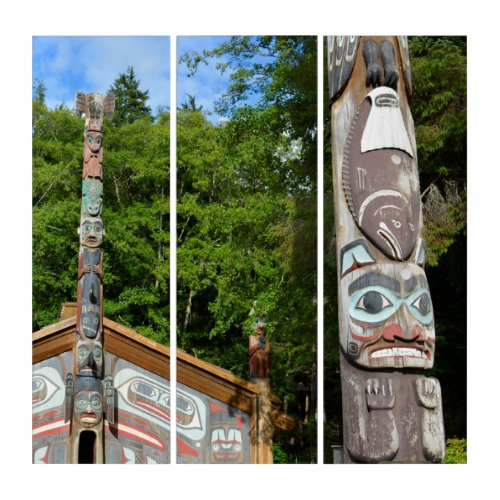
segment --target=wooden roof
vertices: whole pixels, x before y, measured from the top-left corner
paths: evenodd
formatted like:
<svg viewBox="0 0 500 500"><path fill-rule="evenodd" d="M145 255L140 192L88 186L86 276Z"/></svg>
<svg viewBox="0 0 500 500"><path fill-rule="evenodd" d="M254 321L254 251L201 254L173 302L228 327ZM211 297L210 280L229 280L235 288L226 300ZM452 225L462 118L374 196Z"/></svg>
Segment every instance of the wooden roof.
<svg viewBox="0 0 500 500"><path fill-rule="evenodd" d="M253 410L255 401L259 394L259 389L257 385L234 375L226 370L197 358L177 348L176 354L178 382L225 403L251 414ZM141 335L132 329L104 317L103 322L103 345L105 350L158 375L168 380L170 379L170 348ZM76 326L76 316L72 316L32 333L32 360L33 364L73 349L75 344ZM271 398L274 424L281 429L290 430L293 426L293 419L279 411L279 400L274 394Z"/></svg>

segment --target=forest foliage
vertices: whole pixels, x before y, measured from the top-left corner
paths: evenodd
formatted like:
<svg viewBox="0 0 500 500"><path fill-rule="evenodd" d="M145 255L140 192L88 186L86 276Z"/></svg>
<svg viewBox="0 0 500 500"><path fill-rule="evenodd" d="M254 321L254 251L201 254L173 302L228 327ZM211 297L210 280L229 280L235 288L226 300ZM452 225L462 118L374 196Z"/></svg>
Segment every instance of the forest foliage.
<svg viewBox="0 0 500 500"><path fill-rule="evenodd" d="M166 110L153 114L147 104L148 92L141 87L131 67L117 78L110 90L116 94L116 117L104 123L104 315L162 343L169 343L169 238L177 238L177 346L191 354L248 378L248 338L257 319L265 319L267 337L272 346L271 387L297 425L291 435L276 436L281 461L314 461L316 453L317 259L317 152L316 79L317 57L315 37L261 37L232 37L209 52L183 54L180 62L187 65L195 79L198 66L215 59L221 72L229 73L230 85L215 107L226 118L215 125L193 96L177 108L177 228L169 228L170 116ZM435 375L442 383L447 434L465 437L466 323L466 44L463 38L410 37L410 50L413 86L411 107L415 123L428 252L427 272L435 310L437 347ZM33 97L33 331L58 320L60 304L76 299L83 137L83 123L67 108L47 109L43 82L37 82ZM324 269L325 460L331 455L330 445L341 440L335 245L328 135L325 141ZM328 103L325 97L325 130L328 134Z"/></svg>

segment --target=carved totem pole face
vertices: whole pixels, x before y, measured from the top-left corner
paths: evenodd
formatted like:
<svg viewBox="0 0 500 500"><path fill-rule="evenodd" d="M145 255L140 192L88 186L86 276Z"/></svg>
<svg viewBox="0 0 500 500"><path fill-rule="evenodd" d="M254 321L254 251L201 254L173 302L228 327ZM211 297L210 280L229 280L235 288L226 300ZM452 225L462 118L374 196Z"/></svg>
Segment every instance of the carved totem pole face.
<svg viewBox="0 0 500 500"><path fill-rule="evenodd" d="M341 299L349 314L341 320L340 338L342 349L354 363L369 368L401 368L405 367L428 368L433 367L435 342L434 319L431 299L425 274L422 268L412 263L401 264L397 263L376 264L364 240L359 240L359 244L348 245L351 247L342 253Z"/></svg>
<svg viewBox="0 0 500 500"><path fill-rule="evenodd" d="M103 414L102 397L98 391L87 391L80 391L76 394L74 404L74 413L77 420L82 427L88 428L93 427L101 422Z"/></svg>
<svg viewBox="0 0 500 500"><path fill-rule="evenodd" d="M103 137L102 133L94 130L90 130L86 132L85 139L86 144L93 154L97 154L101 149Z"/></svg>
<svg viewBox="0 0 500 500"><path fill-rule="evenodd" d="M103 358L102 346L100 342L85 340L78 340L76 347L76 370L78 375L101 377L102 376Z"/></svg>
<svg viewBox="0 0 500 500"><path fill-rule="evenodd" d="M102 221L100 218L92 217L87 217L82 220L80 231L80 244L89 247L94 248L98 247L102 245L103 237L104 233Z"/></svg>

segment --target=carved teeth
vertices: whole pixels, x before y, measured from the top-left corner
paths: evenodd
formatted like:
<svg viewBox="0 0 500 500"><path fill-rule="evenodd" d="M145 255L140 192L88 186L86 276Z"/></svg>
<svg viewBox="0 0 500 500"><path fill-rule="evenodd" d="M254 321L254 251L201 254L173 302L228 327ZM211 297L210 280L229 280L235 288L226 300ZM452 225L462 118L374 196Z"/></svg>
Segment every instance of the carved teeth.
<svg viewBox="0 0 500 500"><path fill-rule="evenodd" d="M426 357L425 353L417 349L413 348L393 347L395 348L391 348L381 349L371 353L371 358L394 357L416 357L421 358L421 357L425 358Z"/></svg>

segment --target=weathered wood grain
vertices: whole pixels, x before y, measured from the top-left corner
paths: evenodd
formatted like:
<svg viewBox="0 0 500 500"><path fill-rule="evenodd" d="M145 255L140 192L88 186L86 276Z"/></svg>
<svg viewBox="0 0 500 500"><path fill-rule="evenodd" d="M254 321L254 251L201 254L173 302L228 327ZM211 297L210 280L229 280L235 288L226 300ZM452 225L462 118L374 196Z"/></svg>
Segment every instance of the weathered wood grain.
<svg viewBox="0 0 500 500"><path fill-rule="evenodd" d="M373 463L388 462L441 462L444 457L444 434L439 381L425 376L425 371L433 366L435 343L434 318L430 293L424 271L425 255L414 127L408 101L411 90L411 76L405 37L361 36L347 80L336 91L331 87L332 156L339 292L339 321L345 461ZM336 81L335 71L343 67L341 62L330 66L330 81Z"/></svg>

